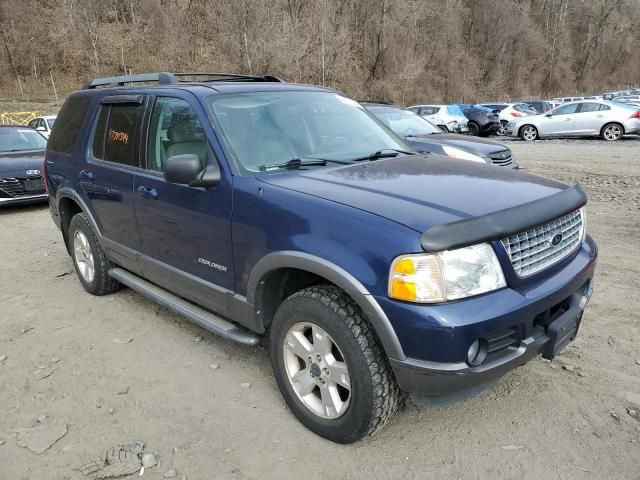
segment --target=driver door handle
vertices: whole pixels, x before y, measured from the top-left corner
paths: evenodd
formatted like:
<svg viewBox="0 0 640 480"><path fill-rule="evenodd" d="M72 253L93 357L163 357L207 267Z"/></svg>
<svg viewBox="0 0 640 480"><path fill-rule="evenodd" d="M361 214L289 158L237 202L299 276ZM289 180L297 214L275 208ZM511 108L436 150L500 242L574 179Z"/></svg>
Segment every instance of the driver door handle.
<svg viewBox="0 0 640 480"><path fill-rule="evenodd" d="M144 198L155 200L158 198L158 193L155 189L144 186L138 186L137 191L138 195Z"/></svg>

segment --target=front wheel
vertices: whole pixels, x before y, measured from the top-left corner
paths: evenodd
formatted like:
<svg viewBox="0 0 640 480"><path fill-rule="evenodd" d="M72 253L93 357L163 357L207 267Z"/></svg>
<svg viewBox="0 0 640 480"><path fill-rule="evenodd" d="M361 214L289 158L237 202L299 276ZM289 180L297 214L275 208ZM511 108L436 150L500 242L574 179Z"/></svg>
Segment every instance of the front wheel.
<svg viewBox="0 0 640 480"><path fill-rule="evenodd" d="M358 307L345 292L333 286L323 285L306 288L296 293L284 301L277 311L271 326L269 339L270 357L276 381L287 404L298 419L308 428L317 434L337 443L351 443L374 433L384 425L401 404L403 397L397 385L388 361L372 329Z"/></svg>
<svg viewBox="0 0 640 480"><path fill-rule="evenodd" d="M536 128L532 125L526 125L522 127L521 128L519 134L521 139L527 141L533 141L537 139L538 139L538 132Z"/></svg>
<svg viewBox="0 0 640 480"><path fill-rule="evenodd" d="M620 124L614 123L609 123L604 126L601 131L601 138L606 141L616 141L622 138L624 132L623 128Z"/></svg>
<svg viewBox="0 0 640 480"><path fill-rule="evenodd" d="M469 131L469 134L475 136L479 136L480 134L480 129L479 125L475 122L468 122L467 126Z"/></svg>
<svg viewBox="0 0 640 480"><path fill-rule="evenodd" d="M497 135L500 136L506 136L507 132L507 128L508 122L502 121L501 120L499 128L496 132Z"/></svg>

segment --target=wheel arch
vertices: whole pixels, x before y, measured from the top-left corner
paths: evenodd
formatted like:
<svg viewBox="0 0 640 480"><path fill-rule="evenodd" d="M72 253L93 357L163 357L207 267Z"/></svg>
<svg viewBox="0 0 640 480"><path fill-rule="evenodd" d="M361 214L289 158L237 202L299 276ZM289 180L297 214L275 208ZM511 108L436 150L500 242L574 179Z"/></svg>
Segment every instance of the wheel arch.
<svg viewBox="0 0 640 480"><path fill-rule="evenodd" d="M98 238L101 238L100 231L92 215L84 202L74 191L67 189L62 189L58 192L57 201L57 211L60 218L60 227L65 243L68 248L68 231L71 220L73 216L79 213L84 213L92 226Z"/></svg>
<svg viewBox="0 0 640 480"><path fill-rule="evenodd" d="M610 122L606 122L601 128L599 133L600 133L601 138L603 136L605 128L610 125L617 125L621 128L622 132L621 137L624 136L625 132L625 128L623 124L621 122L617 121L608 121Z"/></svg>
<svg viewBox="0 0 640 480"><path fill-rule="evenodd" d="M247 301L255 306L258 325L266 332L278 306L286 297L295 291L319 283L330 283L342 289L359 306L374 329L388 357L395 359L402 359L406 358L396 334L388 318L378 303L362 283L344 269L322 258L302 252L294 251L278 251L266 255L255 265L250 275L247 286Z"/></svg>

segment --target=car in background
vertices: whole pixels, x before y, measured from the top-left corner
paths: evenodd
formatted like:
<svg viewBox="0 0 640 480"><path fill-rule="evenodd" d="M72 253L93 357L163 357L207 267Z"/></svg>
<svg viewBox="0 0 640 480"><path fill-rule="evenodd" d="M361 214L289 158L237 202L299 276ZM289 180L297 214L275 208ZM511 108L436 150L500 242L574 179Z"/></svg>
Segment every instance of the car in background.
<svg viewBox="0 0 640 480"><path fill-rule="evenodd" d="M545 113L555 107L553 105L550 101L532 100L534 101L529 101L523 102L530 106L534 110L539 114Z"/></svg>
<svg viewBox="0 0 640 480"><path fill-rule="evenodd" d="M480 136L485 137L495 133L500 128L499 113L492 109L480 105L464 104L458 104L458 105L468 120L467 126L470 134L476 136Z"/></svg>
<svg viewBox="0 0 640 480"><path fill-rule="evenodd" d="M625 95L623 96L618 96L613 98L612 101L614 102L623 103L636 102L640 101L640 95Z"/></svg>
<svg viewBox="0 0 640 480"><path fill-rule="evenodd" d="M408 107L409 110L428 120L439 127L446 132L461 133L466 133L468 130L468 121L466 117L459 107L455 105L416 105Z"/></svg>
<svg viewBox="0 0 640 480"><path fill-rule="evenodd" d="M37 117L32 120L28 122L27 126L34 129L40 133L46 138L48 139L52 128L56 118L56 115L46 116Z"/></svg>
<svg viewBox="0 0 640 480"><path fill-rule="evenodd" d="M510 150L502 144L490 140L476 138L466 135L445 133L439 128L427 120L412 112L393 105L372 103L362 103L363 106L380 120L395 133L400 136L415 150L420 153L431 153L448 156L453 158L491 165L513 168L519 168Z"/></svg>
<svg viewBox="0 0 640 480"><path fill-rule="evenodd" d="M42 171L47 140L34 130L25 126L13 125L0 125L0 206L39 202L46 202L47 198Z"/></svg>
<svg viewBox="0 0 640 480"><path fill-rule="evenodd" d="M500 128L496 131L496 135L503 136L507 135L507 124L513 119L537 114L537 112L531 107L525 103L519 102L521 103L503 103L481 104L483 106L497 110L499 111Z"/></svg>
<svg viewBox="0 0 640 480"><path fill-rule="evenodd" d="M540 138L557 137L581 137L598 136L607 141L615 141L621 139L624 134L640 133L640 108L620 103L601 100L589 100L565 104L544 114L515 119L508 124L507 131L509 135L520 138L526 141L532 141Z"/></svg>

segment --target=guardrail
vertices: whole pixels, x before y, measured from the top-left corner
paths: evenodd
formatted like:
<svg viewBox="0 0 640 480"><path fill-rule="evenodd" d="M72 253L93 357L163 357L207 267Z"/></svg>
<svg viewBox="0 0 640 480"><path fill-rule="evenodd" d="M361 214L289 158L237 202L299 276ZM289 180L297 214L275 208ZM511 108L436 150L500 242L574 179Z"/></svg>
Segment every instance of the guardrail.
<svg viewBox="0 0 640 480"><path fill-rule="evenodd" d="M40 116L40 112L36 111L30 111L28 112L5 112L0 114L0 124L13 124L26 125L30 121L39 116Z"/></svg>

